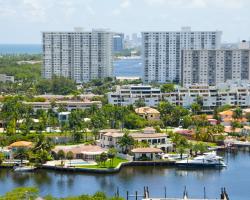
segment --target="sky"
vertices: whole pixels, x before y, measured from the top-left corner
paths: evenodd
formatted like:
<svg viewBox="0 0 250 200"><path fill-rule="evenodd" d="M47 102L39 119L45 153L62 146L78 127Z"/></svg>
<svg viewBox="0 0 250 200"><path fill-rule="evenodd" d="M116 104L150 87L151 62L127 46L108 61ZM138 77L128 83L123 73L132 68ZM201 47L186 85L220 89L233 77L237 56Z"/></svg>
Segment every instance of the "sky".
<svg viewBox="0 0 250 200"><path fill-rule="evenodd" d="M5 44L36 44L41 43L41 31L70 31L77 27L82 27L86 30L90 30L93 28L108 28L112 31L120 32L124 32L125 34L138 33L142 31L165 31L180 30L182 26L190 26L194 30L219 30L223 31L222 42L237 42L244 39L250 40L250 0L0 0L0 43Z"/></svg>

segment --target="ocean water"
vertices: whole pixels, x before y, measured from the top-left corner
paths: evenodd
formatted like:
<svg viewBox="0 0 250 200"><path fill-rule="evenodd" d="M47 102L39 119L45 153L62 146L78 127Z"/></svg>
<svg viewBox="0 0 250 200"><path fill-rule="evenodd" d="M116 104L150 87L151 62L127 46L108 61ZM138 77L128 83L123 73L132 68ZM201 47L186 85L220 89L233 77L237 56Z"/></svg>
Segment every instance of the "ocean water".
<svg viewBox="0 0 250 200"><path fill-rule="evenodd" d="M40 44L0 44L0 53L1 55L10 54L41 54L42 52L42 45Z"/></svg>
<svg viewBox="0 0 250 200"><path fill-rule="evenodd" d="M114 61L114 76L118 76L135 77L142 77L142 73L143 69L142 64L142 60L140 59L121 59L123 60L118 60ZM40 44L0 44L0 55L13 54L41 54L42 52L42 45Z"/></svg>
<svg viewBox="0 0 250 200"><path fill-rule="evenodd" d="M121 59L123 60L118 60L114 61L114 76L118 76L135 77L142 77L143 68L142 61L141 59Z"/></svg>

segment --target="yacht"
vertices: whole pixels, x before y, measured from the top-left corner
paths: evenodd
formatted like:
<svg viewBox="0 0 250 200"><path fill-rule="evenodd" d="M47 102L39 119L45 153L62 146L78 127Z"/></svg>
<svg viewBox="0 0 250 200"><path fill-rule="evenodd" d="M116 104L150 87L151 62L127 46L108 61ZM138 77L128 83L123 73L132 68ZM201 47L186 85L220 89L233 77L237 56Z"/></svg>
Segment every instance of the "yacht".
<svg viewBox="0 0 250 200"><path fill-rule="evenodd" d="M167 159L171 161L174 161L188 158L188 154L184 154L183 153L182 158L180 154L165 154L161 155L162 160L163 159Z"/></svg>
<svg viewBox="0 0 250 200"><path fill-rule="evenodd" d="M14 171L17 172L27 172L32 171L36 169L34 166L16 166L15 168L14 166Z"/></svg>
<svg viewBox="0 0 250 200"><path fill-rule="evenodd" d="M204 153L204 155L198 156L194 158L190 159L188 158L180 161L176 161L177 166L188 166L193 167L197 166L208 167L226 167L226 164L224 162L222 157L218 156L217 155L215 151L212 152Z"/></svg>

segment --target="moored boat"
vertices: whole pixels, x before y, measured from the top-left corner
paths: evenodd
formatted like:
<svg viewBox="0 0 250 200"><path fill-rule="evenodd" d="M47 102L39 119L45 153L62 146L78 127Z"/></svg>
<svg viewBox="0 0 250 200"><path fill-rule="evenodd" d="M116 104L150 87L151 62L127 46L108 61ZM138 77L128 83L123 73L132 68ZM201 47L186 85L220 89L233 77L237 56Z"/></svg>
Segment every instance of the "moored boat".
<svg viewBox="0 0 250 200"><path fill-rule="evenodd" d="M204 155L199 156L192 158L188 158L180 161L176 161L176 165L179 166L194 167L198 166L205 167L226 167L226 164L224 162L222 157L218 156L217 156L216 152L213 151L213 152L204 153Z"/></svg>
<svg viewBox="0 0 250 200"><path fill-rule="evenodd" d="M18 167L14 167L14 171L17 172L27 172L32 171L36 169L34 166L16 166Z"/></svg>

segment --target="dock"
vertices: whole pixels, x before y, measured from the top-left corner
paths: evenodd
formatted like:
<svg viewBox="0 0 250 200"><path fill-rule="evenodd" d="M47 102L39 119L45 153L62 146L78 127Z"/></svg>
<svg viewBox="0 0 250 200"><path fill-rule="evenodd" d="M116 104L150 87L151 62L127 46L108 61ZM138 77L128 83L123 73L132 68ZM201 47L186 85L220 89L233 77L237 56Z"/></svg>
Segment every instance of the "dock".
<svg viewBox="0 0 250 200"><path fill-rule="evenodd" d="M207 198L206 196L206 192L204 187L204 196L200 198L189 198L189 196L186 187L183 193L183 197L178 198L172 197L167 197L166 192L166 187L165 189L165 193L164 197L157 198L151 197L150 196L148 187L144 187L144 193L140 195L137 191L134 194L130 194L127 190L126 200L229 200L229 196L225 188L221 188L221 192L218 196L218 198ZM119 197L119 192L115 195Z"/></svg>

